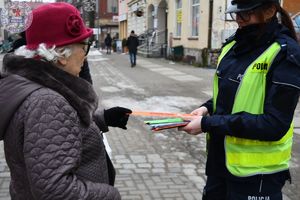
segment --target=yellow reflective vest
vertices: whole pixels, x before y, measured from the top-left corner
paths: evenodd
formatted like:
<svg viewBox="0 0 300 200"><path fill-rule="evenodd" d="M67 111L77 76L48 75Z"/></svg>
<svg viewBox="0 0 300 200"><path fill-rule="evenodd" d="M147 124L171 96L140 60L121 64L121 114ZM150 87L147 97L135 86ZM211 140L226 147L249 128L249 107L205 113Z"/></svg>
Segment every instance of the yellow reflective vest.
<svg viewBox="0 0 300 200"><path fill-rule="evenodd" d="M291 156L292 141L293 133L293 122L288 131L283 138L278 141L263 141L247 139L230 136L225 136L225 145L226 167L234 176L244 177L259 174L268 174L277 172L288 169ZM281 48L279 44L275 42L254 61L250 65L246 70L237 90L232 110L232 114L240 112L247 112L255 115L264 114L264 105L266 89L266 76L273 61L279 52ZM218 95L218 78L216 73L214 77L213 98L213 110L215 113L216 107L216 103ZM218 61L218 65L226 54L234 45L236 41L232 41L225 46L223 48Z"/></svg>

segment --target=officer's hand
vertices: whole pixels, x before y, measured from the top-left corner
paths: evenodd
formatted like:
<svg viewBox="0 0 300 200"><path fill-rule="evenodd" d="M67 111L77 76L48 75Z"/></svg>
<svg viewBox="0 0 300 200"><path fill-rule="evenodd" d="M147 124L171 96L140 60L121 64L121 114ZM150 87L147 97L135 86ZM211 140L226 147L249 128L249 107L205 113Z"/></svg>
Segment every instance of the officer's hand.
<svg viewBox="0 0 300 200"><path fill-rule="evenodd" d="M192 116L194 117L183 118L186 120L190 120L190 121L186 126L178 128L179 131L184 131L188 133L189 134L193 135L197 135L201 133L202 133L201 123L202 117L203 116Z"/></svg>
<svg viewBox="0 0 300 200"><path fill-rule="evenodd" d="M200 108L196 109L190 113L193 115L204 116L206 116L208 113L208 109L206 107L202 106Z"/></svg>
<svg viewBox="0 0 300 200"><path fill-rule="evenodd" d="M126 127L129 116L132 112L131 110L123 107L112 107L112 108L105 110L104 111L104 115L105 121L108 126L117 127L124 129L128 129Z"/></svg>

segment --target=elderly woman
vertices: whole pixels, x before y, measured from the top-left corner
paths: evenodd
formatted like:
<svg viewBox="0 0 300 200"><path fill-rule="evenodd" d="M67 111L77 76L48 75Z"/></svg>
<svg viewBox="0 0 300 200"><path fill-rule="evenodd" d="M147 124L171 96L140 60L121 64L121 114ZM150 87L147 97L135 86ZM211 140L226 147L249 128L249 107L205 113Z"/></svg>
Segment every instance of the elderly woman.
<svg viewBox="0 0 300 200"><path fill-rule="evenodd" d="M85 80L77 78L89 50L88 38L92 35L92 30L85 27L78 11L72 5L65 3L52 3L41 6L33 11L33 20L31 25L26 31L27 45L21 47L12 55L5 56L3 63L3 70L0 81L0 137L4 142L6 160L11 172L10 192L12 199L52 199L60 199L64 200L71 199L120 199L120 195L117 189L112 186L114 182L114 169L106 153L100 128L103 132L107 125L116 126L126 129L126 125L128 118L129 109L115 107L104 111L104 116L99 110L95 113L98 103L98 99L91 85Z"/></svg>

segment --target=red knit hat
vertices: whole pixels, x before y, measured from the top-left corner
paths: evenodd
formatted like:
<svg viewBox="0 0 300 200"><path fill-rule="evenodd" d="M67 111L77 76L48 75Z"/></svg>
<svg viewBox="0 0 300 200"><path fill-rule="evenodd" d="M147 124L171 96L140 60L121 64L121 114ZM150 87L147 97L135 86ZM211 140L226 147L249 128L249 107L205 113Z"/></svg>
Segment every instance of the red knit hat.
<svg viewBox="0 0 300 200"><path fill-rule="evenodd" d="M84 40L92 35L92 29L86 27L84 24L79 12L75 7L70 4L62 2L56 3L51 3L43 5L37 8L32 11L33 15L32 23L26 31L27 48L33 50L38 48L39 44L44 43L49 47L51 47L54 45L57 47L64 46L70 44L79 42Z"/></svg>

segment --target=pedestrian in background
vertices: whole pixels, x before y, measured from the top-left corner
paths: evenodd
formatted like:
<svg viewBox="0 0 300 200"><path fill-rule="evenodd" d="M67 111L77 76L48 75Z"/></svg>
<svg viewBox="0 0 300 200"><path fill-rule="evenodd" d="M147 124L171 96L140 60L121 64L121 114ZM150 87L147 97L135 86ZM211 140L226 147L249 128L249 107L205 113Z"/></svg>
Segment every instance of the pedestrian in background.
<svg viewBox="0 0 300 200"><path fill-rule="evenodd" d="M108 33L105 39L105 43L107 51L106 54L111 54L112 40L112 39L109 33Z"/></svg>
<svg viewBox="0 0 300 200"><path fill-rule="evenodd" d="M128 47L129 53L130 58L131 66L132 67L136 66L136 60L137 48L139 44L137 36L134 31L135 30L132 30L130 35L127 40L126 46Z"/></svg>
<svg viewBox="0 0 300 200"><path fill-rule="evenodd" d="M78 77L81 68L89 50L88 38L92 35L92 30L85 26L78 10L70 4L64 3L51 3L40 6L33 11L33 22L26 31L27 45L19 48L12 54L6 54L3 60L3 71L0 75L0 139L4 141L4 148L6 160L9 167L11 176L10 193L12 199L60 199L64 200L71 199L110 199L117 200L122 199L117 189L113 187L115 176L113 167L107 155L101 134L107 126L114 126L126 129L128 114L131 110L124 108L116 107L106 110L96 110L98 103L98 99L91 85L86 81Z"/></svg>
<svg viewBox="0 0 300 200"><path fill-rule="evenodd" d="M293 137L293 115L299 98L300 88L300 48L296 41L296 36L291 19L288 14L280 5L279 0L233 0L227 11L237 23L239 27L234 35L227 40L223 47L219 58L218 65L214 79L213 98L191 113L196 116L191 118L191 122L186 126L180 129L194 135L207 131L207 156L206 171L207 179L203 194L203 200L236 200L259 199L282 200L282 189L285 184L286 180L290 180L289 163L291 156ZM280 22L276 16L280 16Z"/></svg>

